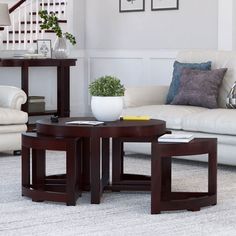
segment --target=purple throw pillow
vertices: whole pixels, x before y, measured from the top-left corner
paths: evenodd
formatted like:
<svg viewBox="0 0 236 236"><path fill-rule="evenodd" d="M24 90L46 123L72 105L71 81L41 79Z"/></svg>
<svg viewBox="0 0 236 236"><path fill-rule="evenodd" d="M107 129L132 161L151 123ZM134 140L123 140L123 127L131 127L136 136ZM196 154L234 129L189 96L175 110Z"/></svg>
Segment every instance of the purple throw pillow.
<svg viewBox="0 0 236 236"><path fill-rule="evenodd" d="M180 80L180 86L178 94L175 97L171 104L176 105L190 105L203 107L210 108L218 108L217 100L219 88L222 82L224 76L228 68L217 69L209 71L193 70L188 68L184 68L181 75Z"/></svg>

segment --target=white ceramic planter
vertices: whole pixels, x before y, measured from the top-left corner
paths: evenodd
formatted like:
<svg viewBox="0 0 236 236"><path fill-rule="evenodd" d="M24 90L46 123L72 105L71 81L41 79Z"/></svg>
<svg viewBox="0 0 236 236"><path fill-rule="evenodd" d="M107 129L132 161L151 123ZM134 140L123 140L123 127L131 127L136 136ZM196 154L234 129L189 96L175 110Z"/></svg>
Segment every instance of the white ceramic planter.
<svg viewBox="0 0 236 236"><path fill-rule="evenodd" d="M92 96L91 102L91 106L92 112L95 118L100 121L114 121L119 119L122 112L123 106L123 97L106 97Z"/></svg>

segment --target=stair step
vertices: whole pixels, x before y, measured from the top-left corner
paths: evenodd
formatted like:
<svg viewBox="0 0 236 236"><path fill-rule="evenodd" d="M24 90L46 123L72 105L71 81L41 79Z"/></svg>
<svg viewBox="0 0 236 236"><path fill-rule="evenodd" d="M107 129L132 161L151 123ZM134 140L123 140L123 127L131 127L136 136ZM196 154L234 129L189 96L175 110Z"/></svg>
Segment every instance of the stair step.
<svg viewBox="0 0 236 236"><path fill-rule="evenodd" d="M54 11L56 12L50 11L50 14L55 13L55 14L59 14L59 11ZM38 12L33 12L32 15L36 15L37 13ZM61 14L64 14L64 11L61 11ZM30 15L32 14L30 13L29 13Z"/></svg>
<svg viewBox="0 0 236 236"><path fill-rule="evenodd" d="M57 3L56 2L55 5L57 5L65 5L65 3L63 2L59 3L61 4ZM40 6L44 6L42 5L47 6L49 5L48 4L48 3L44 3L45 4L40 3ZM55 3L53 3L49 3L50 7L51 6L53 6L54 4Z"/></svg>
<svg viewBox="0 0 236 236"><path fill-rule="evenodd" d="M14 41L13 40L9 40L9 44L10 44L14 43ZM16 40L15 39L15 44L18 44L19 43L19 40ZM6 44L7 42L7 40L3 40L3 44ZM20 40L20 43L22 43L23 45L24 41L25 40ZM38 40L33 40L33 43L36 43L37 41ZM28 43L30 43L30 40L25 41Z"/></svg>
<svg viewBox="0 0 236 236"><path fill-rule="evenodd" d="M52 30L45 30L45 33L54 33L54 31ZM20 33L23 34L26 32L23 30L21 30ZM27 30L26 33L29 34L32 32L29 30ZM19 31L17 30L16 29L15 34L19 34ZM9 34L13 34L13 31L9 31ZM36 30L33 30L32 33L36 33ZM41 33L43 31L40 30L37 32Z"/></svg>
<svg viewBox="0 0 236 236"><path fill-rule="evenodd" d="M67 23L67 20L58 20L59 23ZM31 24L31 21L26 21L26 24ZM44 23L42 21L38 21L39 25L40 24ZM33 24L36 24L37 21L32 21ZM21 24L25 24L24 20L23 22L22 20Z"/></svg>

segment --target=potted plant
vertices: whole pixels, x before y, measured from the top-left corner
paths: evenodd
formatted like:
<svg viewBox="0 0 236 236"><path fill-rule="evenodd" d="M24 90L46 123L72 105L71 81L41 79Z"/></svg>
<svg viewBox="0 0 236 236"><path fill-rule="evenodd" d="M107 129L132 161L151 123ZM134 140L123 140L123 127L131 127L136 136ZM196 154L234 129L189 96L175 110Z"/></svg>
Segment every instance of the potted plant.
<svg viewBox="0 0 236 236"><path fill-rule="evenodd" d="M91 102L91 106L92 112L95 118L100 121L113 121L118 120L122 112L123 106L123 98L125 90L124 85L121 84L120 80L115 77L111 76L103 76L105 77L101 77L94 81L89 85L89 91L92 96Z"/></svg>
<svg viewBox="0 0 236 236"><path fill-rule="evenodd" d="M76 43L76 40L74 36L70 33L68 32L63 33L58 21L58 18L55 13L53 13L47 14L49 13L45 10L41 10L40 12L39 10L39 15L42 19L43 21L40 27L43 30L51 30L56 33L57 38L54 45L54 56L57 58L66 58L67 56L67 52L66 39L73 45L77 44Z"/></svg>

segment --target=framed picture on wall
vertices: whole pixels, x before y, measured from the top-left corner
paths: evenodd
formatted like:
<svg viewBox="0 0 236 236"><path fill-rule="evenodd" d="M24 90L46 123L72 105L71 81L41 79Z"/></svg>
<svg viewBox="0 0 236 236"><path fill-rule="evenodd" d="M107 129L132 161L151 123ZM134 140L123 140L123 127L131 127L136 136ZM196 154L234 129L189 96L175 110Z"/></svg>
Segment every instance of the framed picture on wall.
<svg viewBox="0 0 236 236"><path fill-rule="evenodd" d="M41 39L37 40L37 53L42 55L46 58L50 58L52 57L52 53L51 40L49 39Z"/></svg>
<svg viewBox="0 0 236 236"><path fill-rule="evenodd" d="M179 9L179 0L151 0L151 9L152 11L169 10L175 10Z"/></svg>
<svg viewBox="0 0 236 236"><path fill-rule="evenodd" d="M145 9L145 0L119 0L119 12L133 12L144 11Z"/></svg>

